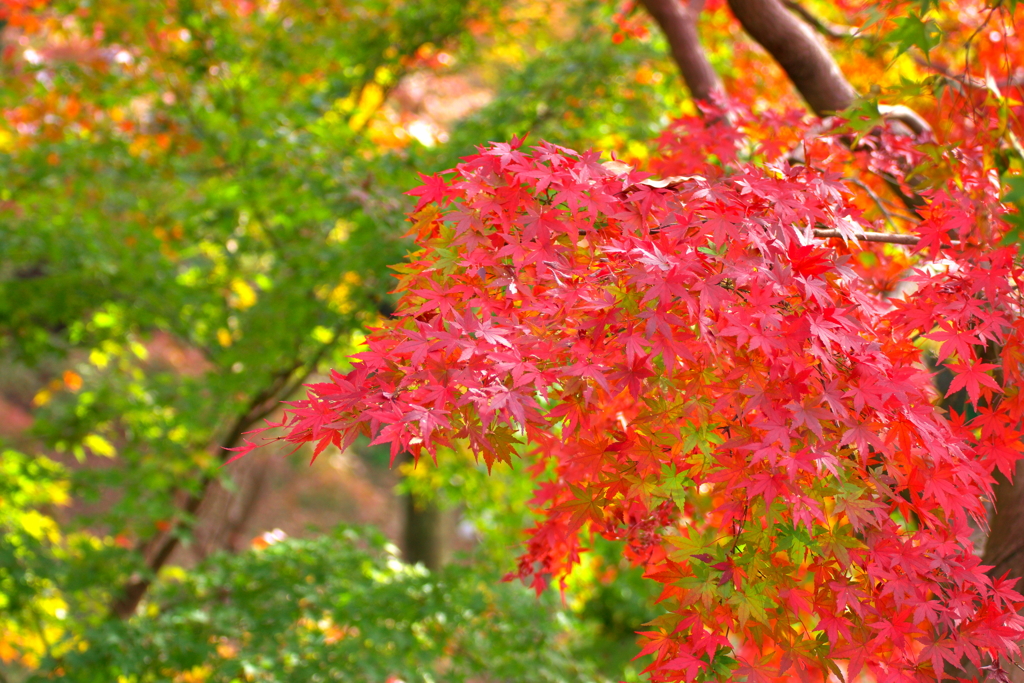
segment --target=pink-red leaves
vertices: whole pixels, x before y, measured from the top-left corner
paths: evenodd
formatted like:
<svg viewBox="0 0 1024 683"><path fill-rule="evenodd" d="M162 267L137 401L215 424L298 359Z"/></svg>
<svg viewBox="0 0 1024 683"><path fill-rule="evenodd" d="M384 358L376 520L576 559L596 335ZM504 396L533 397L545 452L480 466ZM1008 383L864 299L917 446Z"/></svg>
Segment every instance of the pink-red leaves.
<svg viewBox="0 0 1024 683"><path fill-rule="evenodd" d="M609 502L601 496L595 496L592 489L585 490L570 484L571 499L555 507L552 511L566 512L570 515L567 521L569 531L574 531L582 526L586 522L591 521L597 524L601 524L605 521L603 509L604 505Z"/></svg>
<svg viewBox="0 0 1024 683"><path fill-rule="evenodd" d="M744 675L752 681L809 678L868 668L878 680L911 680L926 669L968 657L1009 655L1020 628L1019 597L1002 582L992 586L966 545L969 518L980 519L995 466L1009 472L1019 458L1020 393L1002 391L986 346L1005 342L1007 358L1024 357L1014 283L1022 278L1012 258L996 252L918 271L903 300L883 300L855 278L849 257L812 235L817 228L846 234L863 229L835 176L808 167L765 169L738 163L723 139L701 141L735 167L731 177L716 171L651 183L636 173L616 175L586 155L545 143L527 151L518 140L484 149L455 168L450 181L430 176L418 195L419 251L400 271L403 297L392 321L372 333L350 372L309 387L309 396L287 410L288 442L345 445L362 433L415 455L464 442L490 467L525 453L530 472L545 477L532 504L538 516L516 575L539 589L580 562L582 531L622 541L625 555L661 586L665 613L644 637L652 682ZM949 394L965 389L977 418L942 417L914 334L937 341L939 361L954 373ZM961 239L969 229L960 215L951 226ZM695 159L676 147L672 165ZM1020 380L1020 362L1001 368Z"/></svg>
<svg viewBox="0 0 1024 683"><path fill-rule="evenodd" d="M982 343L975 330L962 328L949 320L943 320L940 324L940 329L932 332L927 336L931 339L941 342L937 356L937 361L941 363L954 352L961 359L969 359L973 357L973 346Z"/></svg>
<svg viewBox="0 0 1024 683"><path fill-rule="evenodd" d="M408 195L420 197L413 212L418 212L426 205L435 203L440 204L447 203L450 199L451 188L439 173L432 176L428 176L420 174L422 185L407 192Z"/></svg>

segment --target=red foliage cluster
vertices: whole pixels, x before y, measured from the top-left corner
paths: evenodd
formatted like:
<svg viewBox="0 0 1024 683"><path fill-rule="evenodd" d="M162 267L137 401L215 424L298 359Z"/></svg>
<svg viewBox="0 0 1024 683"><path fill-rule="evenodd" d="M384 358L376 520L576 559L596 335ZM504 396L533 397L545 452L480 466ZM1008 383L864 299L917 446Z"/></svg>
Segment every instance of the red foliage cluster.
<svg viewBox="0 0 1024 683"><path fill-rule="evenodd" d="M403 296L394 321L371 335L353 370L316 385L286 413L287 442L346 447L361 433L416 455L462 440L490 465L524 454L539 482L533 504L540 515L516 574L541 589L577 564L585 531L623 541L628 557L662 585L665 612L645 634L652 681L745 677L758 681L834 673L850 680L866 668L881 681L935 680L944 667L1014 653L1024 627L1021 597L1006 580L990 580L971 549L972 524L984 526L995 468L1009 474L1020 455L1022 334L1019 268L1014 249L991 247L1002 228L997 181L965 151L956 152L961 182L927 194L919 230L922 261L901 299L886 299L858 277L851 254L867 225L838 175L808 167L744 163L735 157L736 141L703 124L677 126L664 139L666 164L694 174L653 182L637 172L614 174L592 153L580 154L545 142L528 150L518 141L484 148L446 176L425 177L414 216L420 249L399 271ZM924 339L937 345L937 360L954 373L949 393L966 390L965 413L940 411L920 346ZM814 230L837 230L847 243L816 240Z"/></svg>

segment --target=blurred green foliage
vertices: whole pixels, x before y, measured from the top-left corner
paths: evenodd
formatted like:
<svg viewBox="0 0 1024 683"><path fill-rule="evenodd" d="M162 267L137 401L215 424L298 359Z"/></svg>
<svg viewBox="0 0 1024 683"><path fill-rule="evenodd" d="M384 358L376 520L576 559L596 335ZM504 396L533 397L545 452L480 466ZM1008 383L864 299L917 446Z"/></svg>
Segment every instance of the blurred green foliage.
<svg viewBox="0 0 1024 683"><path fill-rule="evenodd" d="M168 570L141 615L127 622L108 621L89 633L88 647L67 649L55 662L65 679L83 682L189 680L229 683L233 681L378 681L401 679L409 683L481 679L542 682L602 680L592 668L575 660L570 619L552 595L540 601L521 587L501 583L478 569L452 565L436 575L402 563L380 533L343 528L312 540L289 539L237 555L217 554L192 571Z"/></svg>

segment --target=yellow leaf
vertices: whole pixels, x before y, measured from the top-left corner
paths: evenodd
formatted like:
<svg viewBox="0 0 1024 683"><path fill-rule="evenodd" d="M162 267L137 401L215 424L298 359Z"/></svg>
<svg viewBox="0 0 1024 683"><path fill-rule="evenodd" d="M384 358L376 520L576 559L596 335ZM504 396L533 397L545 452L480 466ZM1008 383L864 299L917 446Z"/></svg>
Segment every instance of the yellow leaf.
<svg viewBox="0 0 1024 683"><path fill-rule="evenodd" d="M343 314L349 313L354 309L354 305L349 297L351 290L350 286L343 282L332 289L327 298L333 309Z"/></svg>
<svg viewBox="0 0 1024 683"><path fill-rule="evenodd" d="M94 453L101 456L111 458L116 456L116 449L111 443L101 436L96 434L89 434L83 440L83 445L88 448Z"/></svg>
<svg viewBox="0 0 1024 683"><path fill-rule="evenodd" d="M130 341L130 347L131 351L135 354L138 359L145 361L148 357L148 351L144 345L140 343L135 341Z"/></svg>
<svg viewBox="0 0 1024 683"><path fill-rule="evenodd" d="M23 531L28 535L38 540L47 540L52 543L58 543L60 539L58 531L54 520L35 511L27 511L21 515L20 521L20 525Z"/></svg>
<svg viewBox="0 0 1024 683"><path fill-rule="evenodd" d="M339 218L335 223L334 228L328 233L327 240L330 243L343 243L347 241L355 225L350 221Z"/></svg>
<svg viewBox="0 0 1024 683"><path fill-rule="evenodd" d="M244 310L254 306L257 300L257 295L255 291L248 282L242 279L236 279L231 282L231 289L234 295L231 305L237 309Z"/></svg>
<svg viewBox="0 0 1024 683"><path fill-rule="evenodd" d="M353 115L349 121L349 126L351 130L356 131L362 129L376 111L383 101L384 97L384 92L382 87L375 83L368 83L362 90L359 98L359 102Z"/></svg>
<svg viewBox="0 0 1024 683"><path fill-rule="evenodd" d="M329 328L322 326L316 326L312 332L311 336L318 342L322 344L327 344L332 342L334 338L334 333Z"/></svg>
<svg viewBox="0 0 1024 683"><path fill-rule="evenodd" d="M189 670L178 674L173 680L177 683L201 683L209 678L212 672L212 668L208 665L196 666Z"/></svg>

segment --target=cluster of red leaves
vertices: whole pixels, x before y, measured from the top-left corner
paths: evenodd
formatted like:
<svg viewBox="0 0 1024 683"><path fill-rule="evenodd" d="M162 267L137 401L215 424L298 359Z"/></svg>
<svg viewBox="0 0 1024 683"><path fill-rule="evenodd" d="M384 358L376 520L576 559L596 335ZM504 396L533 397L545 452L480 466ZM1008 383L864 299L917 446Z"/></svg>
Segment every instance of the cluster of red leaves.
<svg viewBox="0 0 1024 683"><path fill-rule="evenodd" d="M10 23L15 26L25 26L33 16L36 11L48 4L48 0L0 0L0 20Z"/></svg>
<svg viewBox="0 0 1024 683"><path fill-rule="evenodd" d="M643 39L649 37L649 32L646 15L638 11L638 3L634 0L626 0L620 4L612 18L612 23L618 28L611 38L616 45L625 41L627 37L637 39Z"/></svg>
<svg viewBox="0 0 1024 683"><path fill-rule="evenodd" d="M413 219L420 249L399 271L402 299L394 321L371 335L353 370L309 387L308 399L292 405L281 424L290 443L345 447L362 434L417 456L462 441L490 465L523 456L539 480L534 505L539 514L516 575L541 589L577 563L585 530L623 541L628 557L663 587L664 612L644 634L653 681L709 679L761 681L833 674L851 680L864 669L882 681L934 681L946 665L1015 653L1024 625L1010 581L989 578L971 549L971 523L984 526L994 467L1009 473L1020 454L1022 336L1017 266L1012 250L987 248L999 223L998 188L989 175L965 161L961 184L933 195L923 211L921 251L933 258L901 300L886 300L869 289L850 267L859 217L839 176L808 168L732 162L728 176L704 164L709 145L726 154L714 127L692 127L665 138L678 169L688 147L709 172L657 182L610 171L593 153L579 154L545 142L527 151L519 141L487 147L445 176L425 177ZM975 418L940 412L917 339L938 343L938 359L955 373L950 393L964 389ZM835 249L812 236L815 229L837 229L850 243Z"/></svg>

